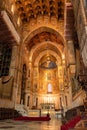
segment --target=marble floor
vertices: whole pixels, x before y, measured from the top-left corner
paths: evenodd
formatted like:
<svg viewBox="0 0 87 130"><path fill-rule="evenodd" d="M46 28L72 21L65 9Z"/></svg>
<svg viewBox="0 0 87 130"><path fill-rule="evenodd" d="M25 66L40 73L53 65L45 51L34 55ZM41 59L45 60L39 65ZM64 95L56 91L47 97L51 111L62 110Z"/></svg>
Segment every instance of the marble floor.
<svg viewBox="0 0 87 130"><path fill-rule="evenodd" d="M5 129L10 130L60 130L61 123L61 119L53 118L52 117L50 121L42 121L44 122L38 121L28 121L30 122L20 121L8 120L4 120L2 121L1 119L0 124L0 130L7 130Z"/></svg>

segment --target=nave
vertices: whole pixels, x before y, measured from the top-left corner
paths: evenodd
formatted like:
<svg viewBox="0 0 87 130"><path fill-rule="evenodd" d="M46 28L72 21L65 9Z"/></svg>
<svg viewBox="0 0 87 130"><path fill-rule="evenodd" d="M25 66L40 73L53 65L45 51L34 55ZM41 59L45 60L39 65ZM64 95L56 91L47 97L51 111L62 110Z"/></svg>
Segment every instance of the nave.
<svg viewBox="0 0 87 130"><path fill-rule="evenodd" d="M6 130L4 129L13 130L40 130L76 130L75 125L78 127L80 126L79 130L86 130L87 126L87 0L0 0L0 130ZM47 112L52 111L56 112L64 112L64 115L61 113L61 117L65 116L61 119L54 115L50 115L52 120L48 121L42 121L40 120L43 115L43 111L47 110ZM20 112L23 119L26 113L28 119L35 115L40 119L36 122L31 120L25 121L12 120L16 117L20 117ZM81 108L85 106L85 110L81 111ZM78 115L78 111L79 109L79 117ZM73 129L71 127L73 123ZM48 113L45 113L46 116Z"/></svg>
<svg viewBox="0 0 87 130"><path fill-rule="evenodd" d="M10 130L60 130L61 122L61 120L59 119L54 118L49 121L43 121L45 122L37 121L32 121L26 122L28 121L24 122L26 121L20 121L6 120L0 121L0 130L7 130L5 129Z"/></svg>

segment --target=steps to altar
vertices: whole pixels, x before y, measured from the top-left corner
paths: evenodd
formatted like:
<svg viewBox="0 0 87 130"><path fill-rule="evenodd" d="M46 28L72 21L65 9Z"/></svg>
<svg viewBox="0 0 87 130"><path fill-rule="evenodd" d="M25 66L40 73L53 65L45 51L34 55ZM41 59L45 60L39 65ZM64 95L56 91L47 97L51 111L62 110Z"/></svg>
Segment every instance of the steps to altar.
<svg viewBox="0 0 87 130"><path fill-rule="evenodd" d="M39 110L41 109L33 109L35 110L30 109L29 111L28 109L28 116L31 117L36 117L43 116L47 116L48 112L49 113L51 118L61 118L61 111L49 110L43 109Z"/></svg>

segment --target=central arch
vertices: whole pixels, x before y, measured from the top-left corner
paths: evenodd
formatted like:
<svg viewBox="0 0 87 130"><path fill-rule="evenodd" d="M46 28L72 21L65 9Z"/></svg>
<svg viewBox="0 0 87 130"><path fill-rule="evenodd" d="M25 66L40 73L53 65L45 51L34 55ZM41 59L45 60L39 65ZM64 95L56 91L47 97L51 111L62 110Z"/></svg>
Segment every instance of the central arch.
<svg viewBox="0 0 87 130"><path fill-rule="evenodd" d="M62 58L62 54L64 54L64 49L61 50L61 48L60 45L57 45L56 43L53 43L53 42L43 42L43 43L39 44L36 46L34 46L30 52L29 60L30 62L33 61L34 59L37 59L38 56L41 57L41 53L43 53L46 54L48 50L49 52L52 52L54 56L54 54ZM45 47L48 46L48 49ZM52 47L50 48L50 47ZM54 49L53 48L54 48ZM40 56L39 55L40 55Z"/></svg>
<svg viewBox="0 0 87 130"><path fill-rule="evenodd" d="M61 36L61 34L57 31L49 27L43 26L44 27L39 27L39 28L34 30L34 31L28 33L27 37L25 37L24 42L26 45L27 45L32 38L36 35L42 32L49 32L53 34L54 34L61 39L63 44L65 45L65 40L63 36Z"/></svg>

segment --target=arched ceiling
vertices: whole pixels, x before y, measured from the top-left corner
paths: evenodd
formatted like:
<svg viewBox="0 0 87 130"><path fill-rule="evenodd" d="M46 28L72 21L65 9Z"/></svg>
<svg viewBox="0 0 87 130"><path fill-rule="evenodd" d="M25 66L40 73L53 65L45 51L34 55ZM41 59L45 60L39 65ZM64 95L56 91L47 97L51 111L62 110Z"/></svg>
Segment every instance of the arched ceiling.
<svg viewBox="0 0 87 130"><path fill-rule="evenodd" d="M61 53L57 47L55 45L48 42L47 44L47 42L41 45L42 46L37 47L31 56L32 58L33 63L37 57L40 56L40 55L43 51L46 58L48 54L49 56L51 50L54 54L54 52L60 57L62 57ZM32 50L31 51L32 53Z"/></svg>
<svg viewBox="0 0 87 130"><path fill-rule="evenodd" d="M36 22L38 16L42 16L44 17L46 15L51 18L52 17L54 17L58 20L63 20L64 18L65 2L65 0L14 0L13 1L11 6L12 8L15 2L16 9L14 13L13 14L11 13L13 16L17 17L19 16L24 24L26 22L28 24L30 20L35 19ZM64 37L60 35L60 31L56 31L51 27L50 26L48 27L44 26L44 27L37 28L37 29L30 32L29 30L28 32L24 39L22 39L28 51L31 52L33 48L39 45L40 43L42 46L37 48L33 54L32 57L33 60L42 52L46 50L52 51L54 52L61 57L61 55L58 49L55 45L49 43L55 43L59 48L59 45L62 52L65 46L64 41ZM48 46L47 43L43 45L42 44L44 42L49 42ZM5 6L8 7L10 6ZM16 15L17 12L17 16ZM6 3L7 5L7 2ZM7 9L8 11L8 8Z"/></svg>
<svg viewBox="0 0 87 130"><path fill-rule="evenodd" d="M38 16L44 16L46 15L50 17L56 17L58 20L63 19L64 19L64 10L65 0L15 0L15 4L17 8L18 14L21 19L23 23L28 22L32 19L37 19Z"/></svg>
<svg viewBox="0 0 87 130"><path fill-rule="evenodd" d="M38 66L40 63L45 61L46 59L46 62L49 56L51 60L51 61L56 62L57 65L61 65L62 64L62 60L60 56L61 55L59 55L55 52L54 52L51 50L47 51L44 51L39 54L38 57L36 57L33 65L36 66Z"/></svg>
<svg viewBox="0 0 87 130"><path fill-rule="evenodd" d="M28 42L26 46L29 52L32 48L33 47L37 45L42 43L43 42L48 42L46 41L50 42L48 41L53 42L57 44L62 46L63 47L64 47L64 43L63 43L61 38L58 36L50 32L49 32L43 31L45 32L42 32L38 34L37 34L33 37L31 38L29 42ZM46 49L47 46L45 45L44 49ZM52 48L54 48L53 46ZM50 49L50 46L49 47ZM41 49L41 48L40 47L40 49Z"/></svg>
<svg viewBox="0 0 87 130"><path fill-rule="evenodd" d="M26 47L30 54L29 55L29 61L33 61L34 64L35 59L43 52L45 51L45 55L46 55L48 51L52 51L54 54L54 52L60 57L62 57L62 54L64 50L65 46L64 40L62 36L57 32L53 29L45 27L41 27L43 28L39 28L31 33L25 40L24 43Z"/></svg>

